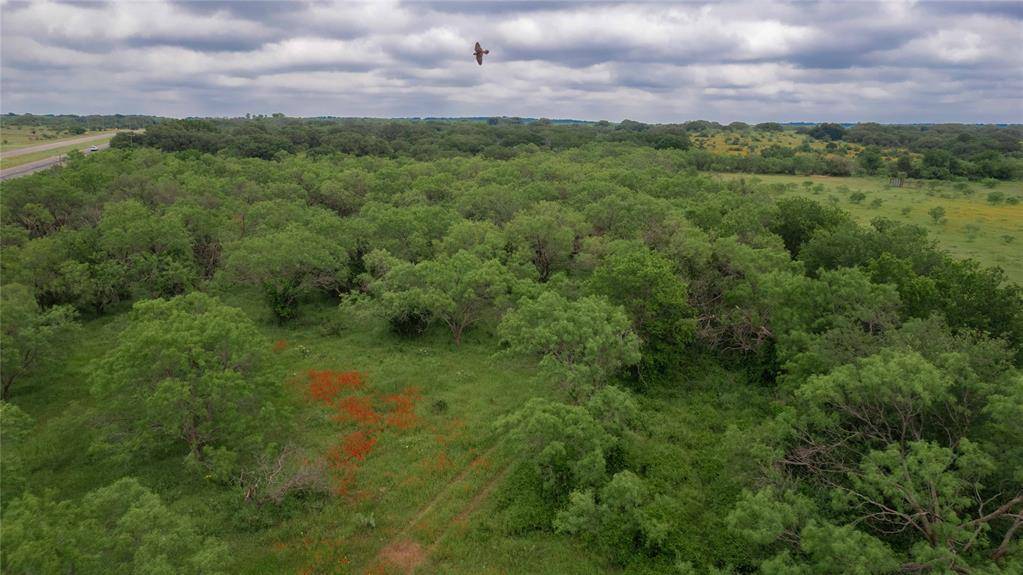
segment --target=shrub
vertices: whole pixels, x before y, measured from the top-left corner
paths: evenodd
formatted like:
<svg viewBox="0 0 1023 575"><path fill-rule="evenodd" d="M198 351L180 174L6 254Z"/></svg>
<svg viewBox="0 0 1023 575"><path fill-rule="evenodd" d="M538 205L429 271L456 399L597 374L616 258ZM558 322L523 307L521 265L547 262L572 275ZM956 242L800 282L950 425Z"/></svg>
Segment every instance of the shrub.
<svg viewBox="0 0 1023 575"><path fill-rule="evenodd" d="M966 224L963 228L965 234L970 241L974 240L979 234L980 230L980 226L976 224L970 223L972 224Z"/></svg>

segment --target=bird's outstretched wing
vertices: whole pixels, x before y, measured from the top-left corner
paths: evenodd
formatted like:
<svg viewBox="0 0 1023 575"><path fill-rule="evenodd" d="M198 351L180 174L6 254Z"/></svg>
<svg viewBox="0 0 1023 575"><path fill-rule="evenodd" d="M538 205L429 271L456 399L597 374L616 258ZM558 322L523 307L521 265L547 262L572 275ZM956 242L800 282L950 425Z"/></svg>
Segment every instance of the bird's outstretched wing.
<svg viewBox="0 0 1023 575"><path fill-rule="evenodd" d="M478 64L482 66L483 58L483 52L478 50L475 54L475 58Z"/></svg>
<svg viewBox="0 0 1023 575"><path fill-rule="evenodd" d="M480 53L482 50L480 43L477 41L475 44L475 51L476 53Z"/></svg>

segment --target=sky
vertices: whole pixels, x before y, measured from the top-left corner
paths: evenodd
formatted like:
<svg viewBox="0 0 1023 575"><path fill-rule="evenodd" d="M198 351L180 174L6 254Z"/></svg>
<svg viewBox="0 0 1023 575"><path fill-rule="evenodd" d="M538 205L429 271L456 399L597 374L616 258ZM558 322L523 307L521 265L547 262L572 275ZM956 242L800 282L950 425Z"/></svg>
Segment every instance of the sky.
<svg viewBox="0 0 1023 575"><path fill-rule="evenodd" d="M0 113L134 113L181 117L282 113L292 116L420 117L431 116L508 116L672 122L705 119L723 122L828 121L1023 123L1023 2L872 2L778 3L767 1L714 3L452 2L204 2L161 0L76 3L50 0L31 2L0 0ZM471 50L476 40L492 51L481 67L475 63Z"/></svg>

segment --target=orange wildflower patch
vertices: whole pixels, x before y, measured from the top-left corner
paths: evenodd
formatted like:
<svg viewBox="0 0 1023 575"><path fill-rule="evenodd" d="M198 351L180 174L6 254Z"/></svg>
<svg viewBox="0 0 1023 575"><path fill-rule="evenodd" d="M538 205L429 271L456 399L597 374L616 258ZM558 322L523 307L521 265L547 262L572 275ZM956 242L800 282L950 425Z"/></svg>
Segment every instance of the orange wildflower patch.
<svg viewBox="0 0 1023 575"><path fill-rule="evenodd" d="M351 459L362 461L372 450L377 441L376 438L362 431L356 431L346 436L343 440L341 446L345 455Z"/></svg>
<svg viewBox="0 0 1023 575"><path fill-rule="evenodd" d="M332 448L328 453L328 460L331 466L336 469L344 469L354 465L356 461L363 461L369 453L371 453L377 441L375 437L361 430L350 433L343 438L340 444Z"/></svg>
<svg viewBox="0 0 1023 575"><path fill-rule="evenodd" d="M355 371L311 370L306 372L308 396L314 401L330 405L335 411L331 419L340 424L351 425L354 429L346 434L324 456L332 472L335 493L352 501L358 501L373 497L374 491L358 490L357 481L361 465L373 451L382 432L389 428L400 430L410 429L417 424L415 409L420 396L417 388L409 387L396 394L381 395L368 390L362 373ZM434 463L439 470L452 465L445 454L441 454Z"/></svg>
<svg viewBox="0 0 1023 575"><path fill-rule="evenodd" d="M281 352L288 349L289 345L287 340L281 339L274 342L273 347L273 351L277 352Z"/></svg>
<svg viewBox="0 0 1023 575"><path fill-rule="evenodd" d="M417 420L415 413L415 406L419 396L418 388L407 388L400 393L388 395L383 398L384 402L388 404L391 409L386 418L386 423L392 427L403 430L408 429L415 425Z"/></svg>
<svg viewBox="0 0 1023 575"><path fill-rule="evenodd" d="M452 463L445 452L441 451L437 456L433 464L433 469L437 471L443 471L451 467Z"/></svg>
<svg viewBox="0 0 1023 575"><path fill-rule="evenodd" d="M307 374L309 381L309 394L314 399L328 404L333 402L342 391L360 389L364 384L362 373L356 371L338 372L330 370L309 370Z"/></svg>
<svg viewBox="0 0 1023 575"><path fill-rule="evenodd" d="M372 399L367 396L347 396L338 401L337 406L338 414L334 417L338 421L351 421L363 424L374 424L379 420L379 416L376 412L373 407Z"/></svg>

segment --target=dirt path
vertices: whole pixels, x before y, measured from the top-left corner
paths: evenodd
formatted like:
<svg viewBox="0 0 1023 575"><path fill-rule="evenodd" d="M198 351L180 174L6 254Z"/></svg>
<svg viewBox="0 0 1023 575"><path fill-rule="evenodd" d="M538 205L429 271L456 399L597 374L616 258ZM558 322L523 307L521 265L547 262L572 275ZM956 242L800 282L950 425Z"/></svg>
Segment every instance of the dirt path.
<svg viewBox="0 0 1023 575"><path fill-rule="evenodd" d="M376 566L383 569L390 568L406 575L411 575L426 562L442 541L452 529L451 525L466 524L468 519L485 501L508 475L512 466L508 465L495 474L458 513L452 523L447 527L426 547L413 539L410 534L435 508L440 502L448 498L473 470L482 468L484 463L490 461L502 442L499 441L484 453L476 457L459 472L449 483L418 511L415 515L379 552L375 562Z"/></svg>
<svg viewBox="0 0 1023 575"><path fill-rule="evenodd" d="M77 138L65 139L43 144L15 149L0 154L0 158L7 159L15 157L69 146L109 138L117 132L105 132L107 133L98 134Z"/></svg>
<svg viewBox="0 0 1023 575"><path fill-rule="evenodd" d="M443 541L448 535L456 527L463 529L467 526L469 517L478 510L481 505L487 500L501 483L505 480L512 470L513 464L507 465L486 484L483 489L479 491L466 507L462 509L452 522L436 539L425 552L425 558L429 558L437 549Z"/></svg>

